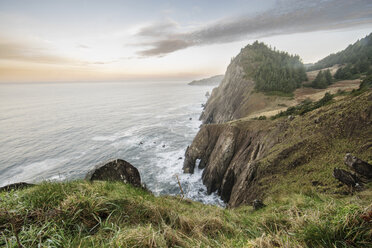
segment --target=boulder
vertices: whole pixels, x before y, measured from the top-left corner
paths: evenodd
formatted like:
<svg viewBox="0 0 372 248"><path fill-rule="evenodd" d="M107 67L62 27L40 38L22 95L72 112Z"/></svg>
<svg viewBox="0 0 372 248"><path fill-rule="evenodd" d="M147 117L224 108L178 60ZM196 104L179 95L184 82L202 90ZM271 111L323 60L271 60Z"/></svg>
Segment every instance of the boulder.
<svg viewBox="0 0 372 248"><path fill-rule="evenodd" d="M354 156L353 156L349 153L348 152L345 156L344 161L345 164L351 169L361 176L366 178L367 179L372 179L372 165Z"/></svg>
<svg viewBox="0 0 372 248"><path fill-rule="evenodd" d="M124 160L120 159L116 159L108 162L96 165L92 170L87 173L85 179L91 181L95 180L112 181L119 181L131 184L136 187L141 187L141 180L139 171L132 165L128 162Z"/></svg>

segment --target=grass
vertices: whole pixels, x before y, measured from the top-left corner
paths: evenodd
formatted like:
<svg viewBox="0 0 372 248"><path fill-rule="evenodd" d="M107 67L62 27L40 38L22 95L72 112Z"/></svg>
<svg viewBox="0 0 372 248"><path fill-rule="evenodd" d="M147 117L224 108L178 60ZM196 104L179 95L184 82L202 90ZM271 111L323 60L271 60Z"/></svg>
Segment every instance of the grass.
<svg viewBox="0 0 372 248"><path fill-rule="evenodd" d="M288 94L288 92L276 91L265 91L267 92L262 92L266 95L270 96L274 96L287 97L293 99L294 95L293 92L289 92Z"/></svg>
<svg viewBox="0 0 372 248"><path fill-rule="evenodd" d="M368 203L360 195L349 196L339 199L314 192L304 192L270 197L265 200L266 207L257 211L248 206L232 209L225 209L175 197L167 196L155 197L151 193L125 184L112 182L98 182L75 181L71 182L57 183L48 182L23 190L0 193L0 247L18 247L17 238L23 247L369 247L372 243L371 222L362 218L372 209L367 209Z"/></svg>

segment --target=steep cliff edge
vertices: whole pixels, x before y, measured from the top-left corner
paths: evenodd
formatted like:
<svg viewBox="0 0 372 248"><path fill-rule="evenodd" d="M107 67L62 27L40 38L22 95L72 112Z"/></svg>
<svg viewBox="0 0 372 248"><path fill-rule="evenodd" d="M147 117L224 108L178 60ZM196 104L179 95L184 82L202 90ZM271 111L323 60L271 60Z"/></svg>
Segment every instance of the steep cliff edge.
<svg viewBox="0 0 372 248"><path fill-rule="evenodd" d="M210 97L207 102L205 109L201 115L200 119L205 123L222 123L226 121L239 118L246 115L250 110L241 108L246 105L249 98L249 94L254 88L254 84L253 80L245 78L245 73L241 63L241 53L229 64L224 78L218 87L213 90Z"/></svg>
<svg viewBox="0 0 372 248"><path fill-rule="evenodd" d="M342 167L343 156L349 151L368 161L372 159L371 153L372 149L372 91L368 91L358 96L348 96L333 103L293 119L283 118L275 120L238 120L222 124L213 124L203 125L185 155L184 171L192 174L198 160L200 168L205 168L202 177L204 183L207 187L209 193L217 191L223 200L233 207L249 203L256 198L263 198L272 192L287 190L297 190L307 187L316 187L318 191L334 193L337 185L337 181L331 177L334 166ZM218 121L219 115L214 115L217 119Z"/></svg>

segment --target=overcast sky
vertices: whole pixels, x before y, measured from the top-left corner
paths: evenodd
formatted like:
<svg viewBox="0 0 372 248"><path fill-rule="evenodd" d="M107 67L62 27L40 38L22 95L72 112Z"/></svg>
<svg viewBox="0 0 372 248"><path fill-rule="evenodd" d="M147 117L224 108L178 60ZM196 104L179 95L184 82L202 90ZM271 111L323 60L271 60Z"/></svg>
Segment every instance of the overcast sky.
<svg viewBox="0 0 372 248"><path fill-rule="evenodd" d="M343 49L350 44L372 32L372 0L296 0L249 0L211 1L193 0L183 1L169 0L145 1L107 0L103 1L89 0L66 0L62 1L40 0L22 0L12 1L0 0L0 82L58 81L153 80L189 80L224 73L231 58L237 54L241 48L257 39L281 50L300 55L304 63L315 62L327 55Z"/></svg>

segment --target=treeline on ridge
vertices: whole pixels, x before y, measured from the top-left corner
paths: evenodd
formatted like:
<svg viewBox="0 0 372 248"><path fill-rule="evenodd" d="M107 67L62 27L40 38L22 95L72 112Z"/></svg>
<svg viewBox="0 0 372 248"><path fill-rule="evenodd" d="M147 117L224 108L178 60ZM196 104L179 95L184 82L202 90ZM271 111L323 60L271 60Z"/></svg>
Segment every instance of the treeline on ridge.
<svg viewBox="0 0 372 248"><path fill-rule="evenodd" d="M257 41L250 45L246 46L241 52L241 63L247 76L252 77L255 82L255 89L264 92L279 92L290 93L294 91L295 89L300 87L302 82L307 80L306 71L298 55L293 56L285 52L277 51L268 47L268 46Z"/></svg>
<svg viewBox="0 0 372 248"><path fill-rule="evenodd" d="M310 71L317 70L333 66L337 64L342 65L346 65L340 72L336 72L335 77L337 79L350 79L354 73L355 74L367 72L369 68L372 63L372 33L364 38L359 40L353 44L351 44L345 49L337 53L330 55L319 61L312 66L308 70Z"/></svg>

